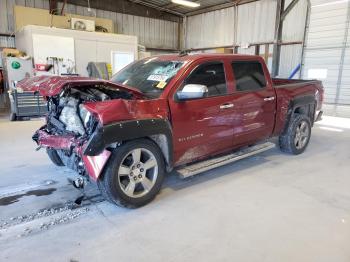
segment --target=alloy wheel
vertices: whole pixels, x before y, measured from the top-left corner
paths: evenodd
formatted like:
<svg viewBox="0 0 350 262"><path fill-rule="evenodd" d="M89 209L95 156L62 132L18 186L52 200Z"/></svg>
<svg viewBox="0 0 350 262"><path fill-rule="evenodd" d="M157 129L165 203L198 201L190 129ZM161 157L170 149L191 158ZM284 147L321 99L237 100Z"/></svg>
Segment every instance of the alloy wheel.
<svg viewBox="0 0 350 262"><path fill-rule="evenodd" d="M119 185L122 190L128 197L135 198L141 197L147 194L154 186L156 182L158 174L158 166L156 158L152 152L144 148L136 148L127 153L123 159L118 169L118 179Z"/></svg>
<svg viewBox="0 0 350 262"><path fill-rule="evenodd" d="M307 144L310 132L310 130L309 126L306 121L301 121L297 126L295 135L294 142L295 147L300 150L301 149Z"/></svg>

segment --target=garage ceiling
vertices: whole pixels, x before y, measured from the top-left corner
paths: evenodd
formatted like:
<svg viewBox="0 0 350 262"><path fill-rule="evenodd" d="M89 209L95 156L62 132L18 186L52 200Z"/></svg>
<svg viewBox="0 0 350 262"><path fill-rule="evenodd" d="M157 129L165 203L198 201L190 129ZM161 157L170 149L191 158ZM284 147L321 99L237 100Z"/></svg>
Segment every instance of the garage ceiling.
<svg viewBox="0 0 350 262"><path fill-rule="evenodd" d="M241 4L249 2L253 2L255 0L189 0L193 2L200 3L200 6L196 8L187 7L185 6L172 3L171 0L129 0L129 1L140 4L145 5L151 6L155 8L158 8L165 11L175 12L184 15L188 15L200 13L224 8L232 6L236 4Z"/></svg>
<svg viewBox="0 0 350 262"><path fill-rule="evenodd" d="M145 3L149 3L159 7L162 8L170 9L170 10L184 14L194 11L223 4L234 4L234 2L238 2L240 1L224 0L195 0L191 2L201 3L199 4L201 5L197 8L193 8L175 4L172 3L171 0L144 0L138 2L142 3L141 2Z"/></svg>

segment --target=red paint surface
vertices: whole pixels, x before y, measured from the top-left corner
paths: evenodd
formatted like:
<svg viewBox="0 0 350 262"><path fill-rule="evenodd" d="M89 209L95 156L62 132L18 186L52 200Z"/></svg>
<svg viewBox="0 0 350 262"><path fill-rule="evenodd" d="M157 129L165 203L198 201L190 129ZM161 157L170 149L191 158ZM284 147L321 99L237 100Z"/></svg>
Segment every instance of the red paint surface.
<svg viewBox="0 0 350 262"><path fill-rule="evenodd" d="M37 76L30 78L26 78L20 81L17 85L18 88L21 88L26 91L37 91L43 96L54 96L59 94L63 89L68 87L73 86L77 88L89 85L93 85L97 84L106 85L113 88L130 91L137 97L135 98L140 98L144 96L141 92L136 89L119 84L116 84L106 80L89 78L88 77L66 76Z"/></svg>
<svg viewBox="0 0 350 262"><path fill-rule="evenodd" d="M76 141L74 137L75 136L65 136L51 135L46 132L47 131L42 130L38 130L38 138L39 136L38 143L39 145L45 147L49 147L57 149L70 150L75 143Z"/></svg>
<svg viewBox="0 0 350 262"><path fill-rule="evenodd" d="M86 109L93 113L100 121L103 125L119 121L136 119L159 118L166 118L168 111L168 105L166 99L147 100L140 99L136 100L131 100L118 99L114 100L110 100L99 102L89 103L85 103Z"/></svg>
<svg viewBox="0 0 350 262"><path fill-rule="evenodd" d="M107 150L104 150L100 155L96 156L89 156L83 155L82 158L86 169L89 175L92 179L96 181L101 173L103 169L111 154L111 152Z"/></svg>
<svg viewBox="0 0 350 262"><path fill-rule="evenodd" d="M323 91L321 83L316 81L301 83L291 80L283 80L271 79L267 68L262 58L258 56L219 54L204 54L200 55L183 56L173 55L161 56L156 59L165 60L185 61L184 65L173 79L169 82L161 96L157 99L146 99L135 89L107 81L76 77L38 77L20 82L19 87L40 91L41 95L48 96L57 95L64 88L71 86L80 86L90 84L104 84L133 92L135 96L133 100L127 100L119 99L85 104L86 108L96 116L103 125L124 120L155 118L168 118L173 128L174 162L175 166L210 156L259 141L269 137L279 135L284 127L286 120L289 103L293 98L310 94L314 96L317 91L320 95L319 109L323 99ZM220 61L224 63L228 90L228 94L223 96L202 98L202 99L180 102L174 100L175 94L191 71L199 64L212 61ZM237 92L235 88L235 78L231 68L231 61L242 61L251 60L258 61L262 64L267 84L265 89L252 92ZM104 155L96 157L84 157L84 162L89 171L90 176L95 180L109 156L106 152ZM235 107L228 109L220 109L220 104L233 103ZM276 99L269 101L264 101L268 96ZM56 143L66 145L67 141L61 141ZM274 85L285 85L274 89Z"/></svg>

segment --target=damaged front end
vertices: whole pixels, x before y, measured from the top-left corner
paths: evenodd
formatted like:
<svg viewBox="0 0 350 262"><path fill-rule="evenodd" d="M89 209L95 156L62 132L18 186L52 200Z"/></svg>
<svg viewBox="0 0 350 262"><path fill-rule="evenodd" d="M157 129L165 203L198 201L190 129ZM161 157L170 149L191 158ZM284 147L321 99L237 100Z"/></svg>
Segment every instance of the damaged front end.
<svg viewBox="0 0 350 262"><path fill-rule="evenodd" d="M92 156L83 154L83 150L94 131L102 125L101 120L94 112L90 112L86 105L90 103L103 103L109 100L129 100L133 98L133 93L125 90L113 88L100 83L98 84L91 84L81 85L74 87L73 85L62 88L61 92L53 96L47 97L49 111L46 121L47 123L33 134L33 140L38 144L39 148L44 147L55 152L64 165L74 170L79 174L91 179L97 180L111 154L110 149L104 149L102 153Z"/></svg>

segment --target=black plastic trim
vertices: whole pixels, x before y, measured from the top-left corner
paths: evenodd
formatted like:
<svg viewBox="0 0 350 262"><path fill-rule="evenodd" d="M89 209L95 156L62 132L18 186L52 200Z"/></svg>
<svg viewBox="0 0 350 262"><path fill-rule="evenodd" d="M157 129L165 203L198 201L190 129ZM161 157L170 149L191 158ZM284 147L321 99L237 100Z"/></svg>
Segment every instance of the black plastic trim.
<svg viewBox="0 0 350 262"><path fill-rule="evenodd" d="M83 155L95 156L100 154L109 145L113 143L120 142L155 135L163 134L167 137L169 154L169 159L170 165L172 162L172 154L173 150L172 135L172 131L171 126L168 120L164 119L145 119L141 120L131 120L114 123L99 127L96 130L92 135L89 140L83 151Z"/></svg>
<svg viewBox="0 0 350 262"><path fill-rule="evenodd" d="M288 114L286 120L287 120L283 129L283 133L285 132L289 125L289 123L296 109L301 106L312 105L316 103L315 97L311 95L305 95L307 96L302 96L296 97L290 101L288 110ZM312 116L311 122L313 125L314 120Z"/></svg>
<svg viewBox="0 0 350 262"><path fill-rule="evenodd" d="M293 113L297 107L305 105L314 104L315 102L315 97L312 95L307 95L305 96L297 97L291 101L291 105L293 109Z"/></svg>

